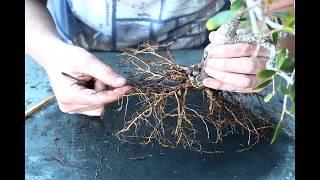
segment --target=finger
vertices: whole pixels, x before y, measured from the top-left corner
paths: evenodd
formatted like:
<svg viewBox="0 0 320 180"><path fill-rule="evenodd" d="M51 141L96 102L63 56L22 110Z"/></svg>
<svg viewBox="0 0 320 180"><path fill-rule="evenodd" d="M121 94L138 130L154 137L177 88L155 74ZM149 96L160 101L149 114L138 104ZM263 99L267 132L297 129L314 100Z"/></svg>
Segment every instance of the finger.
<svg viewBox="0 0 320 180"><path fill-rule="evenodd" d="M209 41L212 42L214 41L214 37L216 33L216 31L213 31L209 33Z"/></svg>
<svg viewBox="0 0 320 180"><path fill-rule="evenodd" d="M94 86L94 88L97 92L106 90L107 88L107 87L102 81L98 80L96 80Z"/></svg>
<svg viewBox="0 0 320 180"><path fill-rule="evenodd" d="M99 108L85 111L77 112L75 113L82 114L89 116L101 116L103 113L105 109L103 108L105 107L101 107Z"/></svg>
<svg viewBox="0 0 320 180"><path fill-rule="evenodd" d="M262 91L260 90L252 90L252 88L242 88L228 84L224 83L213 78L205 78L203 81L203 85L206 87L218 90L228 91L232 92L247 93L258 93Z"/></svg>
<svg viewBox="0 0 320 180"><path fill-rule="evenodd" d="M68 91L64 93L66 94L57 95L57 99L59 97L65 97L63 98L59 98L58 101L59 102L66 104L70 104L89 105L101 105L110 103L116 100L124 95L128 93L132 90L132 86L124 86L120 88L109 89L102 91L97 91L93 89L89 89L83 86L78 85L76 84L72 84L72 85L68 87Z"/></svg>
<svg viewBox="0 0 320 180"><path fill-rule="evenodd" d="M255 75L249 75L233 73L218 71L214 70L210 68L206 67L205 70L206 73L210 76L224 83L228 84L242 88L251 88L258 84L258 80L257 80Z"/></svg>
<svg viewBox="0 0 320 180"><path fill-rule="evenodd" d="M288 1L290 0L282 1L279 0L274 2L270 4L269 4L264 8L269 10L267 11L274 12L293 12L294 8L294 1Z"/></svg>
<svg viewBox="0 0 320 180"><path fill-rule="evenodd" d="M235 44L215 45L208 45L208 47L206 48L208 52L208 58L226 58L241 57L246 56L244 57L249 57L253 55L253 54L256 50L257 46L253 44L243 43L239 43ZM258 57L268 57L269 53L267 50L261 47L260 46L258 53Z"/></svg>
<svg viewBox="0 0 320 180"><path fill-rule="evenodd" d="M250 30L248 29L238 29L236 32L237 35L242 35L250 33Z"/></svg>
<svg viewBox="0 0 320 180"><path fill-rule="evenodd" d="M102 105L111 103L117 100L126 94L129 93L132 88L133 87L128 86L124 86L120 88L116 88L112 90L106 90L98 92L94 90L90 89L81 89L77 94L78 99L68 102L73 102L74 104L93 105Z"/></svg>
<svg viewBox="0 0 320 180"><path fill-rule="evenodd" d="M264 69L265 69L265 65L268 59L263 57L259 58L253 59L249 57L242 57L240 58L227 58L229 59L221 58L213 58L207 59L206 64L207 67L211 69L219 71L230 72L246 74L255 74L260 71Z"/></svg>
<svg viewBox="0 0 320 180"><path fill-rule="evenodd" d="M83 112L94 110L102 108L104 108L104 106L102 105L94 105L92 106L88 105L66 104L61 104L61 108L60 106L61 111L66 112L64 113L75 114L75 113L79 114Z"/></svg>
<svg viewBox="0 0 320 180"><path fill-rule="evenodd" d="M212 51L214 49L215 45L212 43L208 44L204 49L204 51L207 51L208 55L207 53L208 57L207 58L211 57L209 55L209 51Z"/></svg>
<svg viewBox="0 0 320 180"><path fill-rule="evenodd" d="M121 87L125 85L127 83L125 78L120 75L114 71L111 67L105 64L99 60L94 57L92 57L88 63L82 71L90 75L99 80L105 84L114 87Z"/></svg>

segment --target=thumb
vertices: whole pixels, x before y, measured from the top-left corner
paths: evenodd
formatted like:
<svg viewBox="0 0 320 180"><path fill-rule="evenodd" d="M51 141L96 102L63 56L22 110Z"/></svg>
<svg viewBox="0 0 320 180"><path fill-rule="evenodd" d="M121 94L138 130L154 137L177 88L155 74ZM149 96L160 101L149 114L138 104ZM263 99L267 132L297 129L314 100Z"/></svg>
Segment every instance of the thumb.
<svg viewBox="0 0 320 180"><path fill-rule="evenodd" d="M214 36L215 36L217 32L215 31L213 31L209 33L209 41L212 42L213 42L214 38Z"/></svg>
<svg viewBox="0 0 320 180"><path fill-rule="evenodd" d="M244 35L250 33L250 30L248 29L238 29L236 32L237 35Z"/></svg>
<svg viewBox="0 0 320 180"><path fill-rule="evenodd" d="M218 29L217 31L212 31L209 35L209 39L211 43L216 44L220 44L221 41L225 38L224 35L221 34L221 31L220 33Z"/></svg>
<svg viewBox="0 0 320 180"><path fill-rule="evenodd" d="M83 72L99 80L103 83L107 85L115 88L124 86L127 82L126 79L117 73L109 66L105 64L99 60L95 58L92 58L90 62L91 63L88 63L86 67L85 66Z"/></svg>

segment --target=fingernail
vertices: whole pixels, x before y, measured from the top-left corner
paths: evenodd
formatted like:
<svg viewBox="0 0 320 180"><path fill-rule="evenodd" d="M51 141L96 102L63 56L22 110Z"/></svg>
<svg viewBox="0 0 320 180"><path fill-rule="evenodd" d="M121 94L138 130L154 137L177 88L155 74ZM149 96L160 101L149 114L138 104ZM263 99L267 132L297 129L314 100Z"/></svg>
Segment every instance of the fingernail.
<svg viewBox="0 0 320 180"><path fill-rule="evenodd" d="M130 87L127 91L126 93L127 95L134 91L133 87L129 86Z"/></svg>
<svg viewBox="0 0 320 180"><path fill-rule="evenodd" d="M126 94L127 95L133 91L132 87L130 86L125 86L123 87L114 89L113 92L117 94L123 95Z"/></svg>

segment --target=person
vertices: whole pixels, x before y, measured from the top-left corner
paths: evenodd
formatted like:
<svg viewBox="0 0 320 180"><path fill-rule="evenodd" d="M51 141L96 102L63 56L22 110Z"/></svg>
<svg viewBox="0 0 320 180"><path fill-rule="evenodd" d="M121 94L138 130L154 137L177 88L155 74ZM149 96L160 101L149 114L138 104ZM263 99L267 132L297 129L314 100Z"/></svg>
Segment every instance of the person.
<svg viewBox="0 0 320 180"><path fill-rule="evenodd" d="M26 53L32 56L46 71L61 111L68 113L84 114L90 116L98 116L102 115L107 105L117 100L132 90L125 78L120 75L93 55L90 50L110 51L139 44L144 40L150 39L161 43L174 41L173 49L201 47L205 42L208 36L204 26L207 19L224 8L226 2L222 0L202 0L194 1L180 0L168 1L142 0L138 1L118 0L92 0L88 1L66 0L49 0L46 5L38 0L25 0L25 13ZM204 79L203 84L209 88L244 93L257 92L252 90L257 81L255 74L264 68L268 55L266 51L261 48L256 61L249 58L255 49L255 45L242 43L226 45L213 45L214 39L220 35L212 31L209 35L210 44L205 48L208 52L208 58L205 70L212 77ZM293 0L274 0L272 5L267 7L272 11L293 9ZM94 85L92 89L76 84L69 79L62 76L60 72L65 72L79 79L87 81L94 80Z"/></svg>

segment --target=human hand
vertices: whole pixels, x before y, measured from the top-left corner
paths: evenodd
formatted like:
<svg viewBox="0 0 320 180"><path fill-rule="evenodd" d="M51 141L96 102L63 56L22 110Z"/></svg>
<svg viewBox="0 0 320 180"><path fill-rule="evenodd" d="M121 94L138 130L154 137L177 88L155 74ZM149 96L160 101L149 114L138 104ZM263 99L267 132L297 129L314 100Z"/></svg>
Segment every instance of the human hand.
<svg viewBox="0 0 320 180"><path fill-rule="evenodd" d="M252 93L259 92L262 90L253 90L252 88L256 86L260 81L256 77L256 73L264 69L269 55L268 51L262 48L260 48L255 59L250 57L255 53L256 49L256 45L253 44L243 43L220 45L215 44L215 38L221 38L221 35L214 31L209 34L209 39L211 43L204 49L208 54L206 62L204 66L204 70L210 77L203 80L204 86L215 89L229 91L233 92L248 93ZM247 32L241 29L237 31L237 34L243 34Z"/></svg>
<svg viewBox="0 0 320 180"><path fill-rule="evenodd" d="M77 113L92 116L99 116L103 114L106 105L120 98L131 90L130 86L126 85L126 80L115 72L112 68L106 65L89 52L82 48L66 44L61 45L61 46L53 48L52 51L45 61L44 66L47 72L60 109L64 112L72 114ZM66 73L78 79L88 81L93 81L95 86L91 89L76 83L71 79L62 75L62 72Z"/></svg>

